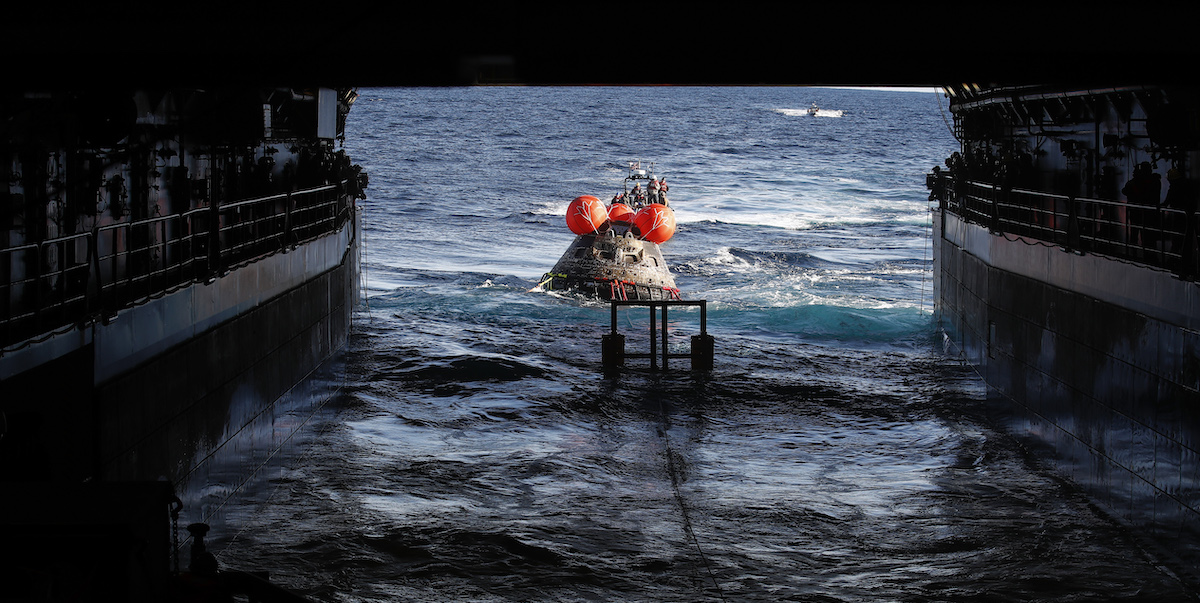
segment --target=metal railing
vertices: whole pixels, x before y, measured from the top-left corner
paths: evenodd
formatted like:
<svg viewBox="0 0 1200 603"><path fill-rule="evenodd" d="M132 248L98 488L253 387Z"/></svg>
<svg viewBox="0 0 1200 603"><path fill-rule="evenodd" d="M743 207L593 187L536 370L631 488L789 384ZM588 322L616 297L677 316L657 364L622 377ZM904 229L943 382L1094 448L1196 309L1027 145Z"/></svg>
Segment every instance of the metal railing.
<svg viewBox="0 0 1200 603"><path fill-rule="evenodd" d="M940 185L946 193L933 196L939 198L942 208L997 232L1026 237L1074 251L1100 254L1165 269L1190 278L1200 271L1197 255L1197 217L1174 207L1133 205L1122 201L1067 196L1017 188L1006 188L996 184L977 181L955 181L944 173Z"/></svg>
<svg viewBox="0 0 1200 603"><path fill-rule="evenodd" d="M240 266L339 229L351 215L353 195L340 184L198 208L178 214L103 226L86 232L0 250L0 354L69 329L82 322L106 318L119 310L217 276Z"/></svg>
<svg viewBox="0 0 1200 603"><path fill-rule="evenodd" d="M713 368L714 345L713 338L707 331L707 300L611 300L611 331L602 337L602 362L605 372L610 374L625 364L627 358L648 358L652 369L657 370L661 359L661 370L667 370L669 359L690 359L693 370L709 370ZM631 353L625 351L625 337L617 331L618 319L618 308L640 306L649 308L649 353ZM699 307L699 334L691 336L691 350L687 353L670 353L668 345L669 321L668 308L673 307L690 307ZM661 323L656 317L661 311ZM661 354L658 342L661 338Z"/></svg>

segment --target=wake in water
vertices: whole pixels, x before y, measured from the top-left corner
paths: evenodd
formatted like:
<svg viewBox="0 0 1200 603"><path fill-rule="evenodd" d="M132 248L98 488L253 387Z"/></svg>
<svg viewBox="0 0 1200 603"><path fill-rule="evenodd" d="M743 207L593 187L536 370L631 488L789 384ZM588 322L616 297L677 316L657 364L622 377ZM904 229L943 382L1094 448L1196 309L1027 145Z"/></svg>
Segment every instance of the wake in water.
<svg viewBox="0 0 1200 603"><path fill-rule="evenodd" d="M810 113L809 109L798 109L780 108L774 110L790 117L818 117L839 118L844 116L844 110L824 109L819 109L815 114Z"/></svg>

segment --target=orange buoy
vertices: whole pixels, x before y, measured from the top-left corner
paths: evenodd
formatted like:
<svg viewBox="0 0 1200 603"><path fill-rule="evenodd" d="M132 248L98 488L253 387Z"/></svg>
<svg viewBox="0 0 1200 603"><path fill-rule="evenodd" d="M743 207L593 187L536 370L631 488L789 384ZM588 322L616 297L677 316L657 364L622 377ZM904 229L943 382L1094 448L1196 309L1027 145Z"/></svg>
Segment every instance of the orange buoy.
<svg viewBox="0 0 1200 603"><path fill-rule="evenodd" d="M615 222L630 223L634 215L634 211L628 206L622 203L613 203L608 209L608 217L611 222Z"/></svg>
<svg viewBox="0 0 1200 603"><path fill-rule="evenodd" d="M672 209L662 204L652 203L638 211L633 218L633 226L642 239L658 244L664 243L673 236L676 226L675 217Z"/></svg>
<svg viewBox="0 0 1200 603"><path fill-rule="evenodd" d="M579 235L592 233L598 231L608 218L608 213L603 203L596 197L588 195L583 195L572 200L567 209L566 216L567 225L573 233Z"/></svg>

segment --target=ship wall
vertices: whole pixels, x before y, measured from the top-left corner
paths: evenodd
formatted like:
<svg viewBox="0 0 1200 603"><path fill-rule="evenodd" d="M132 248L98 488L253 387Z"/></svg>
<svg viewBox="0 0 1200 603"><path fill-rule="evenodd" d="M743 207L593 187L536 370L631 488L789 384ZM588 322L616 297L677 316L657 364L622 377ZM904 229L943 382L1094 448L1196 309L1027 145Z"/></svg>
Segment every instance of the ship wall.
<svg viewBox="0 0 1200 603"><path fill-rule="evenodd" d="M1200 287L1168 272L1092 254L1079 254L1051 245L1010 235L999 235L941 209L935 216L935 296L947 343L977 368L987 384L994 417L1029 446L1034 457L1079 486L1114 517L1165 543L1188 572L1200 568L1197 541L1200 525L1200 367Z"/></svg>
<svg viewBox="0 0 1200 603"><path fill-rule="evenodd" d="M169 562L178 563L191 538L183 525L208 523L215 538L241 533L248 518L224 515L268 490L262 486L288 452L317 436L310 427L345 382L346 350L359 288L359 218L354 200L365 197L366 175L337 147L355 91L314 88L132 89L102 87L73 90L5 90L0 98L0 381L0 549L22 553L0 571L0 583L17 596L66 590L131 601L162 601L166 595Z"/></svg>
<svg viewBox="0 0 1200 603"><path fill-rule="evenodd" d="M183 522L214 522L221 506L262 469L343 383L344 354L358 293L358 220L355 216L336 232L248 264L206 282L200 282L120 312L106 320L38 342L6 357L5 368L14 373L25 364L33 367L5 381L5 392L23 392L20 407L9 410L11 433L25 435L22 455L6 457L5 476L22 481L117 482L168 480L184 503Z"/></svg>
<svg viewBox="0 0 1200 603"><path fill-rule="evenodd" d="M217 326L206 329L97 387L95 406L100 433L98 444L102 481L131 481L168 477L182 500L186 519L220 526L219 510L242 486L269 466L276 455L344 383L344 354L359 289L356 220L352 220L339 232L246 266L211 284L193 286L191 310L225 318ZM170 301L161 312L141 307L153 317L147 322L168 325ZM97 371L103 370L106 340L98 340ZM118 349L130 342L124 331L111 334ZM191 323L185 311L179 311L177 326L186 330ZM139 323L127 320L135 334Z"/></svg>

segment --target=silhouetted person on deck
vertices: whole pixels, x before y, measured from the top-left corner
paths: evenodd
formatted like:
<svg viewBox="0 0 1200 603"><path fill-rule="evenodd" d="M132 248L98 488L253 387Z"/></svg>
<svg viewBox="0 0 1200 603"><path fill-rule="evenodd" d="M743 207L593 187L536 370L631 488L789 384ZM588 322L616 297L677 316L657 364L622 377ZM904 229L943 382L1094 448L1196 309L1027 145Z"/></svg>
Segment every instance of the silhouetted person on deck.
<svg viewBox="0 0 1200 603"><path fill-rule="evenodd" d="M1179 170L1173 168L1168 171L1167 178L1169 187L1164 200L1164 205L1169 208L1181 211L1185 213L1184 223L1181 228L1171 228L1175 232L1182 231L1182 239L1179 251L1181 257L1178 272L1181 277L1189 279L1195 276L1196 268L1196 238L1195 217L1198 199L1196 182L1183 176Z"/></svg>
<svg viewBox="0 0 1200 603"><path fill-rule="evenodd" d="M1136 166L1133 177L1124 187L1122 191L1129 203L1127 220L1130 225L1130 243L1149 248L1153 247L1157 240L1157 233L1149 231L1143 232L1143 228L1158 229L1157 220L1151 220L1151 216L1157 216L1157 209L1161 192L1161 176L1153 172L1148 162L1142 162Z"/></svg>

